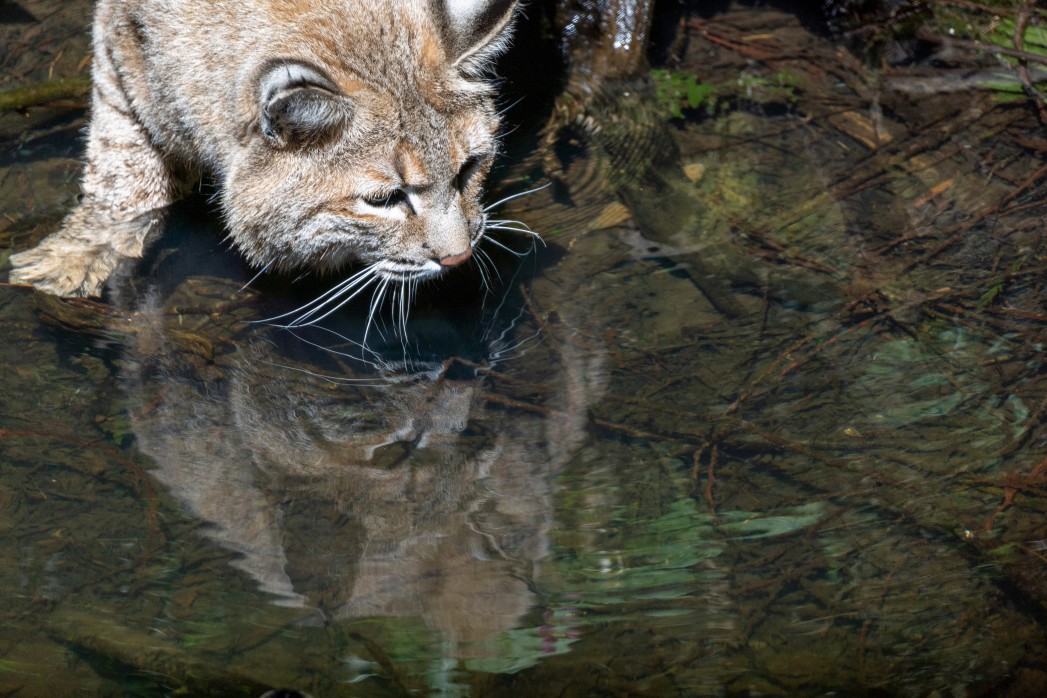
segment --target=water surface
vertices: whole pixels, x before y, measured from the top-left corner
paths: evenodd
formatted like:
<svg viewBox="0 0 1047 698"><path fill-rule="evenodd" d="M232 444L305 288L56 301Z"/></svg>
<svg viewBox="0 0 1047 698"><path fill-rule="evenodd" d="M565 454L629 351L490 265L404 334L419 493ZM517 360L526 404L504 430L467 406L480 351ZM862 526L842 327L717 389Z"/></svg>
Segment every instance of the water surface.
<svg viewBox="0 0 1047 698"><path fill-rule="evenodd" d="M785 55L798 56L794 41L817 59L781 64L717 67L742 89L715 111L667 121L682 154L662 191L636 190L610 176L597 146L563 135L550 154L523 134L492 183L492 201L552 180L555 185L500 206L506 218L524 220L544 236L493 235L521 257L487 243L488 260L420 291L405 324L395 301L375 310L366 297L311 325L286 315L334 283L329 279L258 278L225 246L219 220L202 196L179 205L146 260L122 270L103 303L60 301L17 287L1 287L0 498L0 695L257 695L281 686L319 695L1018 695L1047 685L1044 615L1047 594L1042 281L1044 203L1035 177L1045 152L1032 110L981 95L931 97L918 104L888 93L891 109L873 109L867 89L815 70L835 50L784 15L765 12ZM74 196L82 110L57 106L2 116L3 239L20 250L55 225ZM744 9L705 28L755 37L760 14ZM875 81L871 70L845 62L840 74Z"/></svg>

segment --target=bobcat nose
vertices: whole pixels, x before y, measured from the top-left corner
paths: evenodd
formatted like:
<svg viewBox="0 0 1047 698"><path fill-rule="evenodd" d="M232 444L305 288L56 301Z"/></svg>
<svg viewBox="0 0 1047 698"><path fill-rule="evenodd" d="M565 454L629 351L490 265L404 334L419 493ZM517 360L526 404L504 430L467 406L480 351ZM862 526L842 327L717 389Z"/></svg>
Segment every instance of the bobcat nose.
<svg viewBox="0 0 1047 698"><path fill-rule="evenodd" d="M472 247L467 247L464 252L456 255L450 255L440 258L439 262L442 266L451 267L458 265L466 261L472 254Z"/></svg>

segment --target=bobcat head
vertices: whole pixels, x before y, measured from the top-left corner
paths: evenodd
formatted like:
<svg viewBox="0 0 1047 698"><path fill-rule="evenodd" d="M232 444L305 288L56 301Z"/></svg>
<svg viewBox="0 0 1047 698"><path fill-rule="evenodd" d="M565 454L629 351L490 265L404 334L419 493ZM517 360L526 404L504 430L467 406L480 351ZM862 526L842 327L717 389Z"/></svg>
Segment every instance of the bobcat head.
<svg viewBox="0 0 1047 698"><path fill-rule="evenodd" d="M221 199L232 239L254 265L279 269L335 270L351 260L364 263L372 279L403 282L434 276L467 260L486 229L480 194L497 149L498 116L493 105L491 83L482 77L489 60L505 46L517 0L387 0L373 3L353 3L344 13L315 11L287 19L288 34L275 44L242 85L237 113L245 115L238 127L238 144L222 175Z"/></svg>

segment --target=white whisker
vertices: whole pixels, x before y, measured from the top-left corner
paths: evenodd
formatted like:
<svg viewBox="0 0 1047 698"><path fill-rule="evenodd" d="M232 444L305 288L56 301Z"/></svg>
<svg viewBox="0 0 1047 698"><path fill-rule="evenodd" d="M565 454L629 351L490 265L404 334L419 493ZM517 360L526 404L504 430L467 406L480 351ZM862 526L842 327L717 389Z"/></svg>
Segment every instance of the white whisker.
<svg viewBox="0 0 1047 698"><path fill-rule="evenodd" d="M406 364L407 342L407 336L408 332L407 325L407 320L409 309L407 302L407 298L409 285L405 282L400 284L396 289L398 297L399 323L399 329L401 337L401 342L404 353L405 362Z"/></svg>
<svg viewBox="0 0 1047 698"><path fill-rule="evenodd" d="M488 228L488 231L505 231L517 235L524 235L540 241L540 236L532 232L514 228L510 228L498 226Z"/></svg>
<svg viewBox="0 0 1047 698"><path fill-rule="evenodd" d="M500 284L503 280L497 266L486 251L477 247L476 251L478 259L481 263L485 258L489 264L490 263L492 269L500 282ZM494 290L489 288L489 290Z"/></svg>
<svg viewBox="0 0 1047 698"><path fill-rule="evenodd" d="M487 212L500 205L512 200L540 191L552 185L551 182L538 187L511 195L508 196L484 207L483 211Z"/></svg>
<svg viewBox="0 0 1047 698"><path fill-rule="evenodd" d="M324 302L321 306L317 307L286 325L286 327L302 327L311 326L325 319L346 305L367 288L376 277L373 276L363 281L355 291L348 293L352 289L351 285L341 290L340 294ZM314 315L336 301L338 303L318 317L310 319ZM343 297L346 292L349 295Z"/></svg>
<svg viewBox="0 0 1047 698"><path fill-rule="evenodd" d="M384 371L389 368L382 363L364 358L364 354L359 356L324 346L316 342L311 341L290 330L287 330L290 334L303 343L314 347L328 353L361 362L376 370ZM324 330L331 333L348 342L359 347L372 354L379 356L374 352L369 350L358 343L351 340L329 329L320 327L314 328ZM373 379L342 379L342 381L347 383L354 382L362 382Z"/></svg>
<svg viewBox="0 0 1047 698"><path fill-rule="evenodd" d="M258 323L271 323L276 320L300 313L311 308L310 312L301 315L288 325L301 324L313 314L335 300L358 283L366 281L365 286L371 281L367 277L374 273L375 263L361 270L352 276L340 282L330 289L311 301L283 314L256 321Z"/></svg>
<svg viewBox="0 0 1047 698"><path fill-rule="evenodd" d="M521 97L515 101L497 112L497 116L500 117L519 104L524 100L524 97Z"/></svg>
<svg viewBox="0 0 1047 698"><path fill-rule="evenodd" d="M501 248L507 252L519 258L527 257L528 252L518 252L513 250L504 244L493 238L489 236L485 236L485 240Z"/></svg>
<svg viewBox="0 0 1047 698"><path fill-rule="evenodd" d="M277 261L273 259L265 265L248 281L236 292L241 293L257 280L260 277Z"/></svg>
<svg viewBox="0 0 1047 698"><path fill-rule="evenodd" d="M520 226L524 230L531 231L531 228L527 224L522 221L511 219L500 219L490 220L487 221L489 225L506 225L510 224Z"/></svg>
<svg viewBox="0 0 1047 698"><path fill-rule="evenodd" d="M296 371L312 377L319 378L335 384L352 385L360 387L385 387L389 382L379 382L372 378L362 378L354 379L342 378L319 373L302 368L268 361L263 361L267 365L284 370ZM320 350L324 348L317 345Z"/></svg>
<svg viewBox="0 0 1047 698"><path fill-rule="evenodd" d="M493 291L484 259L477 254L475 257L477 268L479 272L484 290L485 292L481 302L481 307L486 307L487 296L493 293ZM478 254L480 250L478 246L476 250Z"/></svg>
<svg viewBox="0 0 1047 698"><path fill-rule="evenodd" d="M383 300L390 281L388 277L384 277L372 297L369 311L366 322L362 343L363 347L367 349L367 340L375 315ZM380 328L375 325L375 328L384 341L385 337Z"/></svg>

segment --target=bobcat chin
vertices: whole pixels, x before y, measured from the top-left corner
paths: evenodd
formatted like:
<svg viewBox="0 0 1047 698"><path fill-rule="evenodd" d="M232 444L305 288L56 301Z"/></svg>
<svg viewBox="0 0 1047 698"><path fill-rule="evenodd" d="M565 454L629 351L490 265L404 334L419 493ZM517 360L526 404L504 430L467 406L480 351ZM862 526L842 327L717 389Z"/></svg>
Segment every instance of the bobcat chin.
<svg viewBox="0 0 1047 698"><path fill-rule="evenodd" d="M353 260L364 264L386 280L405 281L431 276L466 260L485 230L485 215L478 198L497 146L498 118L484 69L507 40L518 0L99 0L95 15L92 107L81 201L60 227L35 248L13 256L11 279L60 295L96 295L120 260L141 256L147 235L161 221L161 213L200 172L214 177L231 240L255 267L334 270Z"/></svg>

